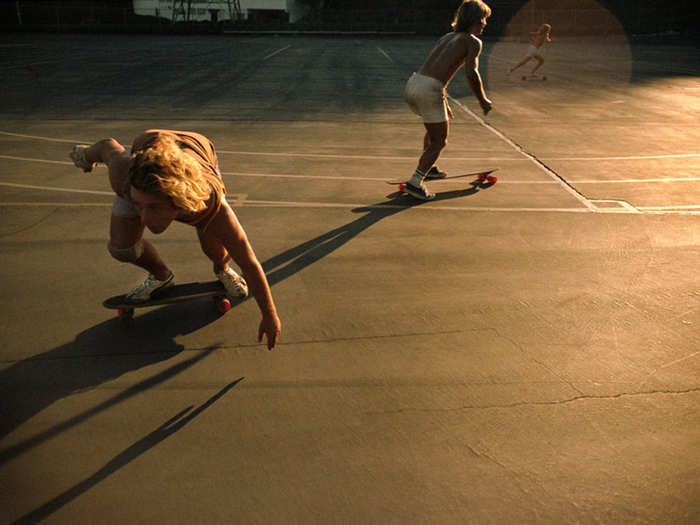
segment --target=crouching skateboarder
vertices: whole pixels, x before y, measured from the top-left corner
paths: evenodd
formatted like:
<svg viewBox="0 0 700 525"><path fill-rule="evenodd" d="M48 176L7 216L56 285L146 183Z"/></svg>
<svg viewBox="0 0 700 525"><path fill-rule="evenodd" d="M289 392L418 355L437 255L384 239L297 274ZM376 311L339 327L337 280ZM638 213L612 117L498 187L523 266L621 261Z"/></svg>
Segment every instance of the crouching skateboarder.
<svg viewBox="0 0 700 525"><path fill-rule="evenodd" d="M174 285L174 275L160 257L152 244L142 237L145 226L154 234L163 233L174 220L196 227L202 251L213 263L214 272L232 297L246 297L249 288L262 313L258 336L259 342L266 335L269 350L274 347L280 335L281 325L266 277L241 225L225 198L225 187L219 171L216 153L211 140L194 132L151 129L135 138L130 152L112 138L99 141L91 146L75 145L69 155L76 167L90 173L99 162L107 165L111 187L116 195L113 203L110 224L109 252L117 261L134 264L148 271L149 275L126 296L134 303L148 300L154 292ZM231 259L239 266L243 276L239 276L230 266Z"/></svg>

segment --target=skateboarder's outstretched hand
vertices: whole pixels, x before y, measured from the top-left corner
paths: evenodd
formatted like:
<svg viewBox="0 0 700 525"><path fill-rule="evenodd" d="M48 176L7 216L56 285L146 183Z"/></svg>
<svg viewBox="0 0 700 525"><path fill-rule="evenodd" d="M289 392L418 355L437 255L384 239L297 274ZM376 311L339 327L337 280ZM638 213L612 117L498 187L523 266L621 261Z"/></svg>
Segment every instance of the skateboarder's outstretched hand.
<svg viewBox="0 0 700 525"><path fill-rule="evenodd" d="M258 342L262 342L263 335L266 335L267 339L267 344L268 350L272 350L275 346L279 337L281 330L281 323L278 317L275 314L274 318L269 316L264 316L260 323L258 335Z"/></svg>

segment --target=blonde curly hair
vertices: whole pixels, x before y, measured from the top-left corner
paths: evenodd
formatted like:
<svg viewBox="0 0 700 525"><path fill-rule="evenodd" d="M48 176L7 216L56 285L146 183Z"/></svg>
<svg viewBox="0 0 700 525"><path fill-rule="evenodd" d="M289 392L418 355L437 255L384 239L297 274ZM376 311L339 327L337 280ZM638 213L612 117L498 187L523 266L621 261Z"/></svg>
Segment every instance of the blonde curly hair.
<svg viewBox="0 0 700 525"><path fill-rule="evenodd" d="M125 192L128 197L132 187L147 193L159 193L169 198L175 207L191 213L202 212L207 206L206 202L210 197L212 189L202 174L202 169L195 159L181 149L174 138L166 135L159 134L156 138L145 147L132 153L128 179L126 185Z"/></svg>
<svg viewBox="0 0 700 525"><path fill-rule="evenodd" d="M481 0L465 0L458 8L451 26L455 32L468 32L471 27L482 19L490 17L492 10L486 3Z"/></svg>

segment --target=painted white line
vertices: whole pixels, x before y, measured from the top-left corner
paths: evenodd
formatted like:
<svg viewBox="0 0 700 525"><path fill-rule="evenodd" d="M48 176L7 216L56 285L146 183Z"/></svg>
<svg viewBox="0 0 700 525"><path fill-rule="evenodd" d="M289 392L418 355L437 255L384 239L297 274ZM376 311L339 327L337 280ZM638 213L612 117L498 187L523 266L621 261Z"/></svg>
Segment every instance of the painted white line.
<svg viewBox="0 0 700 525"><path fill-rule="evenodd" d="M626 212L633 213L641 213L638 209L630 204L626 201L617 199L593 199L589 201L595 208L597 212L616 213ZM614 204L618 207L614 208L602 207L598 207L598 203L607 203Z"/></svg>
<svg viewBox="0 0 700 525"><path fill-rule="evenodd" d="M386 181L386 178L370 177L339 176L309 175L270 173L234 172L222 172L222 175L238 177L269 178L280 178L322 180L357 181L366 181L379 182ZM571 184L624 184L676 182L696 182L700 181L700 177L671 177L667 178L633 179L595 180L594 179L578 180L570 180ZM516 180L500 178L498 184L535 185L546 185L559 184L556 180ZM459 179L453 182L459 182ZM434 182L442 182L438 180Z"/></svg>
<svg viewBox="0 0 700 525"><path fill-rule="evenodd" d="M280 152L252 151L245 151L223 150L217 149L217 154L241 155L271 157L291 157L314 158L343 159L380 160L404 160L416 162L419 155L407 156L388 156L366 155L327 154ZM498 161L502 162L506 161L521 162L528 159L508 157L455 157L441 156L441 159L448 161L481 161L485 162L492 161Z"/></svg>
<svg viewBox="0 0 700 525"><path fill-rule="evenodd" d="M0 131L0 135L11 136L23 138L27 138L54 142L69 143L74 144L90 142L88 141L62 139L51 138L44 136L29 135L9 132L4 131Z"/></svg>
<svg viewBox="0 0 700 525"><path fill-rule="evenodd" d="M417 160L416 156L346 155L342 154L321 154L289 152L246 151L226 150L216 150L221 154L263 156L323 158L343 158L373 160ZM694 158L700 158L700 153L651 155L643 156L610 156L588 157L541 157L546 161L602 161L625 160L646 160ZM0 135L10 136L54 142L75 144L94 142L90 140L68 139L60 139L44 136L30 135L4 131L0 131ZM527 158L497 157L456 157L440 156L447 161L484 161L519 162L531 160ZM462 107L476 118L481 120L478 116L457 102Z"/></svg>
<svg viewBox="0 0 700 525"><path fill-rule="evenodd" d="M623 179L601 180L595 180L591 179L583 180L571 180L571 184L627 184L646 183L653 182L651 183L670 182L696 182L700 181L700 177L669 177L667 178L634 179Z"/></svg>
<svg viewBox="0 0 700 525"><path fill-rule="evenodd" d="M0 207L111 207L113 203L88 203L84 202L78 203L54 202L40 202L0 202Z"/></svg>
<svg viewBox="0 0 700 525"><path fill-rule="evenodd" d="M369 177L339 176L307 175L268 173L224 172L221 174L225 176L261 178L279 178L298 179L321 180L354 181L365 181L378 183L381 182L387 182L387 178ZM555 184L554 181L511 181L501 181L507 184ZM464 177L462 183L467 182L468 177ZM455 179L454 183L460 183L460 179ZM472 178L476 179L476 173Z"/></svg>
<svg viewBox="0 0 700 525"><path fill-rule="evenodd" d="M394 61L391 57L385 50L378 46L377 45L377 50L383 55L384 55L393 65Z"/></svg>
<svg viewBox="0 0 700 525"><path fill-rule="evenodd" d="M262 59L263 61L267 60L288 49L292 47L293 46L289 45L285 47L284 47L273 52L267 55Z"/></svg>
<svg viewBox="0 0 700 525"><path fill-rule="evenodd" d="M0 155L0 158L4 159L25 161L45 163L53 164L66 165L74 166L74 163L70 161L61 161L42 159L30 158L13 156L5 155Z"/></svg>
<svg viewBox="0 0 700 525"><path fill-rule="evenodd" d="M694 209L700 210L700 205L674 205L670 206L641 206L637 208L643 210L650 210L648 211L657 210L696 210Z"/></svg>
<svg viewBox="0 0 700 525"><path fill-rule="evenodd" d="M536 166L559 184L563 189L591 211L599 211L586 197L579 193L533 156L512 141L497 129L486 122L468 108L452 97L448 97L465 112L474 118L477 122L500 138L518 152L529 160Z"/></svg>
<svg viewBox="0 0 700 525"><path fill-rule="evenodd" d="M587 208L578 207L574 208L488 207L442 206L430 203L423 205L369 205L357 203L333 203L265 200L248 200L246 194L230 194L226 199L237 208L283 208L352 209L359 208L369 210L396 209L415 209L439 211L526 213L587 213L594 211ZM622 206L618 208L601 208L594 210L599 213L634 214L641 212L656 214L677 214L700 215L700 205L678 206L651 206L634 208L626 203L614 201ZM0 202L0 207L110 207L112 203L99 203L83 202L79 203L26 201L20 202ZM1 186L17 187L38 190L113 196L113 192L108 192L40 186L24 185L0 182Z"/></svg>
<svg viewBox="0 0 700 525"><path fill-rule="evenodd" d="M46 191L54 191L70 193L78 193L99 195L103 195L114 196L114 192L88 190L43 186L29 185L12 183L4 182L0 182L0 186L19 188L26 189L30 189Z"/></svg>
<svg viewBox="0 0 700 525"><path fill-rule="evenodd" d="M450 206L441 206L430 203L422 205L376 205L336 203L303 202L285 201L269 201L247 200L244 207L282 207L305 208L348 208L352 209L359 208L363 210L406 209L412 209L430 211L458 211L481 212L527 212L548 213L552 212L561 213L591 213L589 209L580 207L572 208L522 208L500 207L472 207Z"/></svg>
<svg viewBox="0 0 700 525"><path fill-rule="evenodd" d="M655 155L633 156L618 156L596 157L565 157L543 158L543 160L552 161L600 161L623 160L654 160L658 159L691 158L700 158L700 153L690 153L688 154L673 154Z"/></svg>

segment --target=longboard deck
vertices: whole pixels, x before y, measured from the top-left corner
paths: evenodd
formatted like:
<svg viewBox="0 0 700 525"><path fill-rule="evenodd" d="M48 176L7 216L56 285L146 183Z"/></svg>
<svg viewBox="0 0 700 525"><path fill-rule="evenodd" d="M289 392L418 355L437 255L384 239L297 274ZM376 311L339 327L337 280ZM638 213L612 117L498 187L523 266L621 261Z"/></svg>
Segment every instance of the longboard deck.
<svg viewBox="0 0 700 525"><path fill-rule="evenodd" d="M471 177L476 177L480 179L484 179L496 171L500 168L494 168L494 169L483 171L464 174L454 175L449 175L443 178L430 179L426 179L426 182L438 182L446 180L462 178ZM396 180L392 181L385 181L385 183L392 185L397 185L404 184L408 183L408 180Z"/></svg>
<svg viewBox="0 0 700 525"><path fill-rule="evenodd" d="M203 282L205 283L196 282L179 284L172 286L161 292L156 292L152 298L144 302L129 302L126 298L125 294L108 298L103 302L103 306L109 309L132 309L160 305L192 300L204 297L225 297L227 293L222 283L218 281Z"/></svg>

